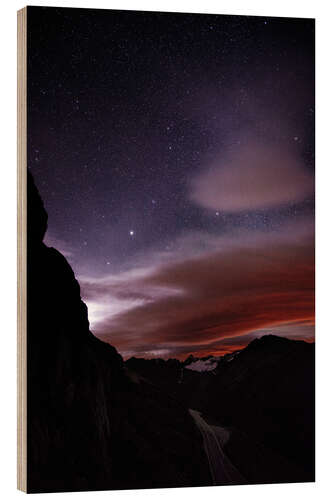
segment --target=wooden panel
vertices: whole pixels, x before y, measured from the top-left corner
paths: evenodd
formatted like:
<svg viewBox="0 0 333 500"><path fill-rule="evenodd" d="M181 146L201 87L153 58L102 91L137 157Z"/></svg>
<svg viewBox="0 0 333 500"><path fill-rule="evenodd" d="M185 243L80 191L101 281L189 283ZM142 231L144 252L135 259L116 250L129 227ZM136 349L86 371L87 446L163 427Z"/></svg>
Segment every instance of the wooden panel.
<svg viewBox="0 0 333 500"><path fill-rule="evenodd" d="M27 299L26 294L27 272L26 266L27 240L27 212L26 208L27 188L27 8L18 11L17 36L17 123L17 203L18 247L18 293L18 303L17 312L18 316L17 345L17 381L18 385L17 398L17 488L23 491L27 492L27 391L26 387L27 381L27 361L26 357L27 351Z"/></svg>

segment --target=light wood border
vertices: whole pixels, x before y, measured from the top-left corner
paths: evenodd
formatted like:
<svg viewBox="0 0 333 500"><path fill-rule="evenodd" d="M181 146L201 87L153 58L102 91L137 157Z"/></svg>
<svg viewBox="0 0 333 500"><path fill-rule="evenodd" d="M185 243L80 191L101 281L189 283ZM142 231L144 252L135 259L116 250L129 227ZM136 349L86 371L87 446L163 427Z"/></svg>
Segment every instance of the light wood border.
<svg viewBox="0 0 333 500"><path fill-rule="evenodd" d="M27 212L26 208L27 202L27 7L17 12L17 227L18 233L17 256L17 274L18 278L17 299L17 397L17 488L27 493L27 299L26 295L27 277Z"/></svg>

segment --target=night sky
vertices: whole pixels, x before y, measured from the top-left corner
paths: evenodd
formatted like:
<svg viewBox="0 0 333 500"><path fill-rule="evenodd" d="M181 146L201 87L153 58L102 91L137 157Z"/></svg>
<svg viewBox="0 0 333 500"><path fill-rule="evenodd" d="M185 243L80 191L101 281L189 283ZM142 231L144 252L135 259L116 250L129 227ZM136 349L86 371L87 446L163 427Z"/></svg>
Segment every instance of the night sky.
<svg viewBox="0 0 333 500"><path fill-rule="evenodd" d="M246 344L254 337L268 333L309 340L314 339L314 20L300 19L157 13L29 7L28 12L28 163L49 214L46 244L59 249L69 261L81 286L81 293L88 306L91 329L98 336L116 346L125 357L133 356L183 358L191 353L201 356L229 352Z"/></svg>

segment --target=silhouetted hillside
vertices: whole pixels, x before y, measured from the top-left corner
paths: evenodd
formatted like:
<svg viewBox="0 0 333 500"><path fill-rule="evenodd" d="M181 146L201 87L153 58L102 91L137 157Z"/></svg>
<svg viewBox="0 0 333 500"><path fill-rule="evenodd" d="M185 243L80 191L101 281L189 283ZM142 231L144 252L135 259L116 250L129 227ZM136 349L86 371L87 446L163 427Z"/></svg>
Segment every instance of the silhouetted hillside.
<svg viewBox="0 0 333 500"><path fill-rule="evenodd" d="M315 348L314 344L272 336L266 336L252 342L230 362L220 364L218 373L203 395L201 406L205 411L214 415L223 423L231 423L275 451L298 464L304 471L304 477L308 480L314 480L314 420Z"/></svg>
<svg viewBox="0 0 333 500"><path fill-rule="evenodd" d="M28 492L37 492L106 489L193 486L211 483L207 460L203 450L202 437L184 405L163 393L149 382L132 377L124 367L123 360L115 348L99 340L90 332L86 306L80 298L80 289L70 265L56 249L47 247L42 241L47 227L47 215L32 179L28 174Z"/></svg>
<svg viewBox="0 0 333 500"><path fill-rule="evenodd" d="M229 428L232 438L226 444L225 451L230 454L233 462L250 482L257 482L314 481L314 385L315 381L314 364L314 344L292 340L272 335L268 335L252 341L245 349L217 358L214 370L198 372L189 369L198 359L189 357L184 363L171 363L161 360L139 360L126 362L130 367L170 392L180 401L186 402L189 407L202 411L210 422ZM212 365L212 358L209 363L202 363L203 369ZM257 463L257 469L253 468L253 463ZM256 451L257 460L253 459Z"/></svg>

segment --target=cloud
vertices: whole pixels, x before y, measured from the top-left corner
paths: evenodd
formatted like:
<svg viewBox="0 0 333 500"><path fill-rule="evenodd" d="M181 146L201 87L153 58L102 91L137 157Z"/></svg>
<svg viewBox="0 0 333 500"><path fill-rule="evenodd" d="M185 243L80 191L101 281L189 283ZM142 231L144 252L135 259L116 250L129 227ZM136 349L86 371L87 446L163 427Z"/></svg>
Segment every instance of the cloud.
<svg viewBox="0 0 333 500"><path fill-rule="evenodd" d="M303 165L301 160L296 153L273 145L263 145L255 141L250 141L247 145L232 153L221 157L215 161L211 168L207 168L190 182L190 199L202 207L212 210L216 210L233 213L261 209L268 209L289 203L301 202L307 196L313 194L313 176Z"/></svg>
<svg viewBox="0 0 333 500"><path fill-rule="evenodd" d="M181 252L170 256L169 260L164 257L152 259L153 264L130 272L97 280L81 278L82 294L90 309L90 303L103 305L104 311L91 326L95 334L114 345L125 355L143 355L150 358L165 351L165 357L184 357L192 352L199 352L203 355L212 352L226 352L245 344L237 339L259 330L289 324L288 330L292 335L293 325L297 325L296 335L301 336L300 323L314 321L314 245L312 228L307 220L297 226L290 225L277 233L251 233L216 238L202 254L181 256ZM234 339L229 348L225 343L228 339Z"/></svg>

